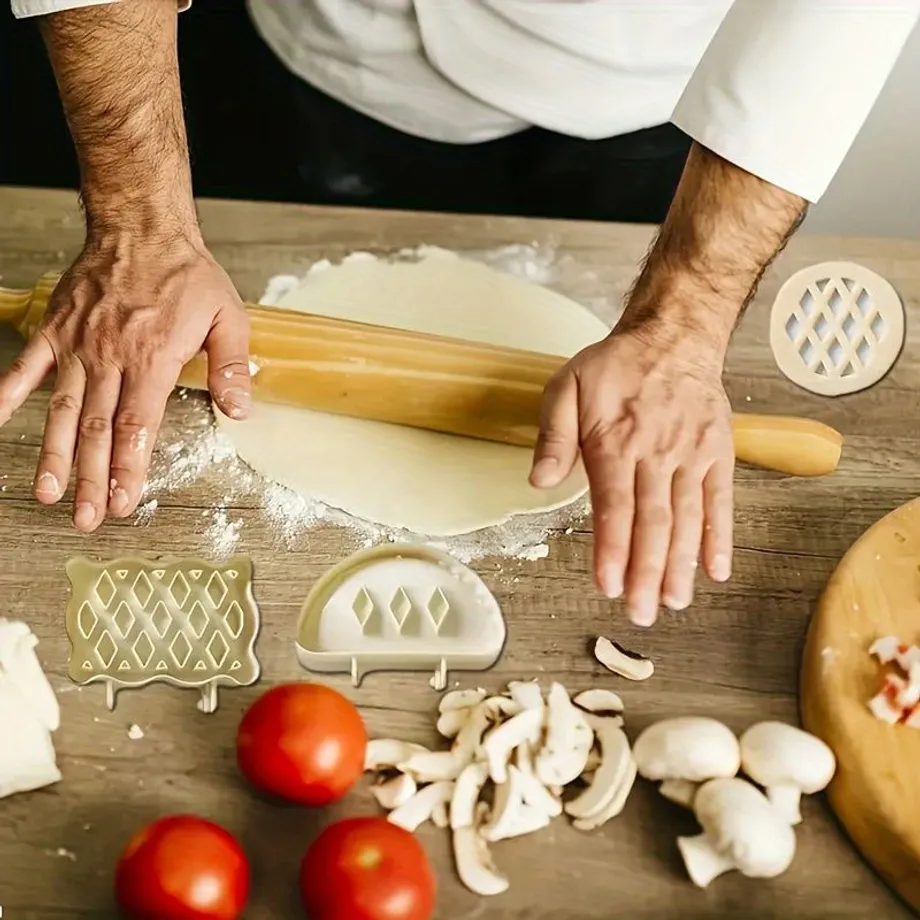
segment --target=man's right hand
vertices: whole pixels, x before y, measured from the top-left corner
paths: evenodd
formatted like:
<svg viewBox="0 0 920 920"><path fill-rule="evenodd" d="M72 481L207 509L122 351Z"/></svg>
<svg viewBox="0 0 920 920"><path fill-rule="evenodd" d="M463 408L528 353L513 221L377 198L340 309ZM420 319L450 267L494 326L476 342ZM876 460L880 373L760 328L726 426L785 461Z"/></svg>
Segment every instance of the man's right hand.
<svg viewBox="0 0 920 920"><path fill-rule="evenodd" d="M221 411L234 418L245 418L252 402L248 357L249 320L232 282L199 240L172 237L165 239L92 239L55 289L42 325L0 381L0 425L5 423L53 368L57 369L34 485L35 498L48 505L61 499L75 466L74 525L83 532L94 531L107 516L125 517L136 509L166 403L184 365L204 347L208 359L210 392Z"/></svg>

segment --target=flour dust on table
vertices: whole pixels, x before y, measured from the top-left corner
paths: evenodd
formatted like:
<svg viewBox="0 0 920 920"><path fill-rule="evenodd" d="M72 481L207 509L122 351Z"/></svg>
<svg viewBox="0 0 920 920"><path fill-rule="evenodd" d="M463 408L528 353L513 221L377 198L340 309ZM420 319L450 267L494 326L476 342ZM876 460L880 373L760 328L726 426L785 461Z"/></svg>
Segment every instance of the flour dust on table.
<svg viewBox="0 0 920 920"><path fill-rule="evenodd" d="M588 481L580 467L558 488L539 491L528 484L530 449L283 406L256 403L249 419L240 423L217 413L217 427L231 439L241 460L270 480L350 514L381 525L436 537L456 536L506 522L516 515L548 511L565 506L585 495ZM582 306L553 291L441 249L426 247L387 261L368 253L353 253L336 266L318 262L302 280L287 276L273 280L261 302L314 314L568 357L607 334L607 326Z"/></svg>
<svg viewBox="0 0 920 920"><path fill-rule="evenodd" d="M587 496L550 513L519 515L502 525L452 537L434 539L362 520L258 475L239 460L229 439L215 427L207 398L181 389L172 403L182 406L180 422L160 435L144 491L143 501L134 518L135 527L154 526L159 515L169 512L169 496L206 478L219 483L220 498L202 513L202 551L208 558L219 559L232 555L245 535L246 524L242 510L255 504L261 510L278 544L293 549L300 538L320 526L334 526L345 532L356 549L386 542L428 542L466 563L488 556L532 561L548 555L547 535L552 531L565 530L570 533L575 522L586 517L589 511Z"/></svg>

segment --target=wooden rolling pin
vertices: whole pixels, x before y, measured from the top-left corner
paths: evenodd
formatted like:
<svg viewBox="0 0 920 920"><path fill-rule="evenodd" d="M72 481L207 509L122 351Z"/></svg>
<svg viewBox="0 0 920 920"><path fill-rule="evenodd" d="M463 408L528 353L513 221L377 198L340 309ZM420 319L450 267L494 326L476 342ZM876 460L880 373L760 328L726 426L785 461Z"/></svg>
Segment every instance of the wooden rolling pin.
<svg viewBox="0 0 920 920"><path fill-rule="evenodd" d="M259 400L460 435L532 448L537 436L540 405L545 384L567 358L352 322L255 305L246 305L251 321L251 360L258 370L253 379L254 395ZM824 424L808 419L735 413L732 421L737 460L794 475L810 477L835 471L842 446L841 434ZM60 274L45 274L32 292L0 289L0 322L11 323L26 339L35 333ZM206 390L206 361L201 354L185 367L178 385Z"/></svg>

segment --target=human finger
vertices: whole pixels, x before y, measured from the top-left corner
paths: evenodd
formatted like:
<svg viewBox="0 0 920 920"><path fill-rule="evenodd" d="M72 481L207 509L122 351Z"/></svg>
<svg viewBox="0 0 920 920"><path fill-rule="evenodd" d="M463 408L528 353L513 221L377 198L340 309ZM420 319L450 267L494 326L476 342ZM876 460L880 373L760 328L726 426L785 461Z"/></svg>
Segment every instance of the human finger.
<svg viewBox="0 0 920 920"><path fill-rule="evenodd" d="M141 370L125 371L122 381L120 398L113 422L113 429L108 510L115 517L124 517L132 513L139 501L153 448L162 420L167 401L176 381Z"/></svg>
<svg viewBox="0 0 920 920"><path fill-rule="evenodd" d="M707 573L714 581L721 582L727 581L731 575L733 538L733 483L734 459L730 458L716 461L709 469L703 483L703 494L705 526L703 541L703 561Z"/></svg>
<svg viewBox="0 0 920 920"><path fill-rule="evenodd" d="M624 579L630 554L635 506L635 460L631 455L623 453L611 444L610 435L602 439L587 439L582 446L582 456L589 482L594 524L594 565L597 584L601 591L610 598L617 598L623 593Z"/></svg>
<svg viewBox="0 0 920 920"><path fill-rule="evenodd" d="M566 372L547 385L541 407L540 425L529 482L537 488L552 488L560 484L571 472L578 457L579 447L578 387L576 377L570 372Z"/></svg>
<svg viewBox="0 0 920 920"><path fill-rule="evenodd" d="M6 423L21 406L32 392L39 387L44 379L55 365L55 357L50 342L43 334L39 333L31 338L11 366L0 378L0 426Z"/></svg>
<svg viewBox="0 0 920 920"><path fill-rule="evenodd" d="M635 495L636 507L626 586L627 610L631 620L638 626L651 626L656 619L660 602L662 584L672 529L673 515L671 504L672 486L672 471L655 460L644 459L637 465Z"/></svg>
<svg viewBox="0 0 920 920"><path fill-rule="evenodd" d="M60 499L66 489L73 465L80 416L82 409L86 379L82 364L72 356L59 367L56 381L49 400L43 437L33 488L33 493L38 501L50 505Z"/></svg>
<svg viewBox="0 0 920 920"><path fill-rule="evenodd" d="M662 588L662 599L665 605L673 610L684 610L692 601L695 576L699 558L703 531L703 490L701 474L693 468L680 467L673 477L671 502L673 519L670 545Z"/></svg>
<svg viewBox="0 0 920 920"><path fill-rule="evenodd" d="M121 374L112 368L104 371L89 370L83 407L79 425L76 456L76 485L74 515L74 526L85 533L94 530L103 520L109 499L112 450L112 424L119 400L122 381Z"/></svg>
<svg viewBox="0 0 920 920"><path fill-rule="evenodd" d="M208 362L208 386L215 403L222 412L233 419L243 419L248 416L252 402L252 386L249 365L249 321L244 309L236 307L227 307L219 313L204 344Z"/></svg>

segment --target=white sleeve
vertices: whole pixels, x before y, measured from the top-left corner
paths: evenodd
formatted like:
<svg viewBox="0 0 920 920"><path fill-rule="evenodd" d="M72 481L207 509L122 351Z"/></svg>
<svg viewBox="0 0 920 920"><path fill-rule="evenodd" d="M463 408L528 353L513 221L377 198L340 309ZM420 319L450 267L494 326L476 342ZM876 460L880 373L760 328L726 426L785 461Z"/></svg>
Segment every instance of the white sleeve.
<svg viewBox="0 0 920 920"><path fill-rule="evenodd" d="M672 116L672 122L699 143L750 173L815 203L823 195L872 108L920 14L919 0L735 0L687 85Z"/></svg>
<svg viewBox="0 0 920 920"><path fill-rule="evenodd" d="M11 0L12 12L16 18L24 18L45 15L78 8L113 3L119 0ZM192 0L178 0L178 7L180 13L191 7Z"/></svg>

